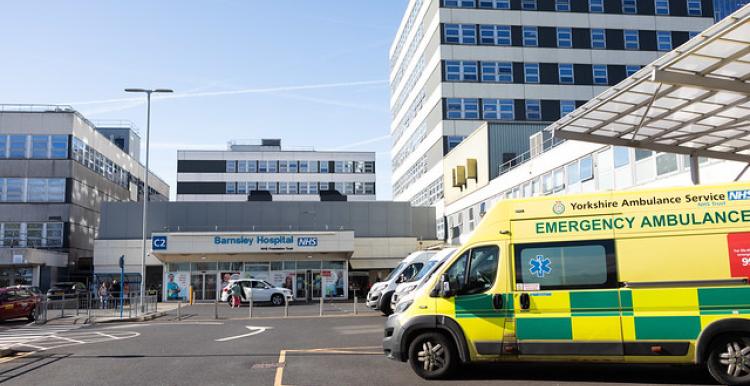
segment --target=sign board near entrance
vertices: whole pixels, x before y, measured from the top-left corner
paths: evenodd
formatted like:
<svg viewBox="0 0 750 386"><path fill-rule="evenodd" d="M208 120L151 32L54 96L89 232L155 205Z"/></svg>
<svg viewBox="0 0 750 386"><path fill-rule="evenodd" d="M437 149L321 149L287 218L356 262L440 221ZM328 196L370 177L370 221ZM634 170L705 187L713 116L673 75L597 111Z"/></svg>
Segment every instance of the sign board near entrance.
<svg viewBox="0 0 750 386"><path fill-rule="evenodd" d="M224 233L220 232L156 234L152 236L152 250L157 253L175 253L198 254L223 253L257 253L306 252L354 252L354 235L352 231L332 231L330 232L282 233Z"/></svg>

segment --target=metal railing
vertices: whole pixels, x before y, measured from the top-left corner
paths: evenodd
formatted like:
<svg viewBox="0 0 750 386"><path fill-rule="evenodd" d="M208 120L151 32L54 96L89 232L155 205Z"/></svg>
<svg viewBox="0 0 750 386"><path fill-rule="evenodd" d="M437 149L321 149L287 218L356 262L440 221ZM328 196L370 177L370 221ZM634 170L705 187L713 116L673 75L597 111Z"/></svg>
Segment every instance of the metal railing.
<svg viewBox="0 0 750 386"><path fill-rule="evenodd" d="M84 319L84 323L94 323L98 320L128 319L158 313L158 295L145 296L142 304L137 293L132 293L122 299L112 296L107 297L95 296L91 294L57 297L50 299L44 295L35 308L34 319L36 324L44 324L51 320L69 317L79 317Z"/></svg>

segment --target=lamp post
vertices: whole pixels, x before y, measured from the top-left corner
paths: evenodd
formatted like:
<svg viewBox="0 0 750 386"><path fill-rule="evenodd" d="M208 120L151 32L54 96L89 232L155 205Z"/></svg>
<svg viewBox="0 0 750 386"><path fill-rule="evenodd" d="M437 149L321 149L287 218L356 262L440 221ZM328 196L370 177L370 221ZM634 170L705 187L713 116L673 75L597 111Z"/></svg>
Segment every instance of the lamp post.
<svg viewBox="0 0 750 386"><path fill-rule="evenodd" d="M142 247L141 275L140 296L141 311L144 312L145 289L146 275L146 262L147 225L147 215L149 196L149 148L151 97L151 93L173 93L172 89L154 89L132 88L126 88L124 92L145 93L147 98L147 119L146 132L145 161L145 166L143 196ZM124 283L120 285L124 287Z"/></svg>

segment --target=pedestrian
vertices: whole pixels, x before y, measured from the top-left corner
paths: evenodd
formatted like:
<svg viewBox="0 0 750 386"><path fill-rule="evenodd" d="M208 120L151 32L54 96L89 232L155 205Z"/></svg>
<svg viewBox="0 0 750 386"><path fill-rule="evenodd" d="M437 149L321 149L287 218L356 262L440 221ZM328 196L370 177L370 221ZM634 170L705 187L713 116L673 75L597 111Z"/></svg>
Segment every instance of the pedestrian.
<svg viewBox="0 0 750 386"><path fill-rule="evenodd" d="M231 308L240 308L241 302L241 297L240 299L241 292L241 288L238 282L235 281L231 286L230 291L232 301L231 302Z"/></svg>
<svg viewBox="0 0 750 386"><path fill-rule="evenodd" d="M104 309L107 308L107 303L109 299L109 289L107 285L107 281L103 282L99 288L98 293L100 300L100 309Z"/></svg>
<svg viewBox="0 0 750 386"><path fill-rule="evenodd" d="M110 295L112 296L114 305L117 305L120 299L121 288L121 284L116 280L114 280L110 288Z"/></svg>

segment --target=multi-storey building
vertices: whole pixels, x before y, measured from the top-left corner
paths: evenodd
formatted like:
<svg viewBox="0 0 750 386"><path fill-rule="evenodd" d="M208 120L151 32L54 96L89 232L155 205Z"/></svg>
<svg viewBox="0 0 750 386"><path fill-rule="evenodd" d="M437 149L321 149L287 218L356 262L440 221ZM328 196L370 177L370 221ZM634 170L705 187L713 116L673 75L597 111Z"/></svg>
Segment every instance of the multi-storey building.
<svg viewBox="0 0 750 386"><path fill-rule="evenodd" d="M497 121L505 124L505 130L525 131L546 126L611 86L616 84L662 54L681 44L713 23L712 0L410 0L390 52L390 74L393 147L391 151L394 199L409 201L414 205L435 205L438 218L443 218L443 157L485 121ZM507 154L507 160L528 150L527 143Z"/></svg>
<svg viewBox="0 0 750 386"><path fill-rule="evenodd" d="M375 200L375 152L363 152L315 151L311 149L282 149L280 139L264 139L256 144L246 144L230 143L227 150L179 150L177 170L177 201L246 201L253 192L269 192L274 201L320 201L320 193L336 190L349 201L360 201Z"/></svg>
<svg viewBox="0 0 750 386"><path fill-rule="evenodd" d="M32 106L2 105L0 109L0 247L0 287L15 284L32 284L46 288L52 282L62 280L86 281L92 273L93 245L99 222L100 204L106 201L142 201L144 168L140 163L98 131L95 125L69 106ZM165 182L152 174L149 191L151 200L168 200L169 188Z"/></svg>

